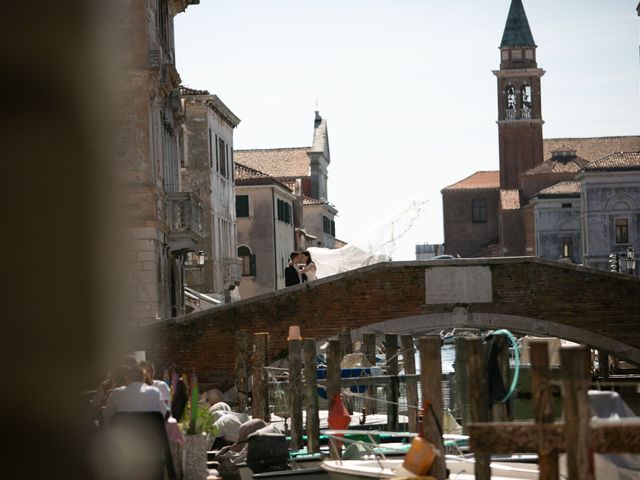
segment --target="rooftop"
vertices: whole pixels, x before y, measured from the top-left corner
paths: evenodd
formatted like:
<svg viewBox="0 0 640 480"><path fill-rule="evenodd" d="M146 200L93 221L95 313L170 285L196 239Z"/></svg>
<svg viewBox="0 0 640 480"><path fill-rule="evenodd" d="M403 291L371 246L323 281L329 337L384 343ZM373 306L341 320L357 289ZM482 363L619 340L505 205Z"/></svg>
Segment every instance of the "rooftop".
<svg viewBox="0 0 640 480"><path fill-rule="evenodd" d="M575 150L563 150L552 152L552 157L522 173L521 175L533 175L557 173L570 173L579 171L590 163L589 161L581 157L577 156Z"/></svg>
<svg viewBox="0 0 640 480"><path fill-rule="evenodd" d="M536 196L539 198L566 197L566 196L573 197L580 197L580 182L574 181L563 181L550 186L540 191Z"/></svg>
<svg viewBox="0 0 640 480"><path fill-rule="evenodd" d="M615 171L640 170L640 151L636 151L634 152L618 152L614 153L592 162L584 168L584 171Z"/></svg>
<svg viewBox="0 0 640 480"><path fill-rule="evenodd" d="M446 187L442 190L475 190L498 189L500 184L499 175L499 171L479 171L462 180Z"/></svg>
<svg viewBox="0 0 640 480"><path fill-rule="evenodd" d="M265 173L270 176L277 178L283 178L306 177L310 175L310 168L308 152L311 151L311 147L298 147L294 148L257 149L253 150L234 150L234 159L246 166Z"/></svg>
<svg viewBox="0 0 640 480"><path fill-rule="evenodd" d="M552 157L552 151L572 149L576 151L576 155L591 162L599 159L614 152L627 152L640 151L640 135L636 136L622 136L600 137L572 138L556 138L544 139L543 149L544 148L543 158L547 159Z"/></svg>
<svg viewBox="0 0 640 480"><path fill-rule="evenodd" d="M235 184L240 186L245 185L262 185L275 184L289 190L288 186L280 182L276 179L258 170L249 167L236 161L234 163Z"/></svg>

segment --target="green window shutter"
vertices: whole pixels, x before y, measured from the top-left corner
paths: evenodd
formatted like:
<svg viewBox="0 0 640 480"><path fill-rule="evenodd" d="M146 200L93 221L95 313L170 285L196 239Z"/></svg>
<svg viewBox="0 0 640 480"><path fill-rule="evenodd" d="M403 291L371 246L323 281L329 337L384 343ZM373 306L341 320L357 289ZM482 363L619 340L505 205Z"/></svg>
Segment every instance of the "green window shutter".
<svg viewBox="0 0 640 480"><path fill-rule="evenodd" d="M256 258L255 254L251 254L250 257L250 275L252 276L256 276Z"/></svg>
<svg viewBox="0 0 640 480"><path fill-rule="evenodd" d="M249 217L249 199L248 195L236 195L236 217Z"/></svg>

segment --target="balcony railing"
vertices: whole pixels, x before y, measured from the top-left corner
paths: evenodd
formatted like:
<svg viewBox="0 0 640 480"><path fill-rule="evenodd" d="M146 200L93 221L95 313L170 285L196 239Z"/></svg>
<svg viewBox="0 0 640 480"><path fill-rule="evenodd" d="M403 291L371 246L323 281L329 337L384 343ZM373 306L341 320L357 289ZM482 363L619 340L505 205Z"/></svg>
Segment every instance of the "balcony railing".
<svg viewBox="0 0 640 480"><path fill-rule="evenodd" d="M531 108L524 106L520 110L512 109L505 109L505 120L527 120L532 118L532 113Z"/></svg>
<svg viewBox="0 0 640 480"><path fill-rule="evenodd" d="M202 236L202 225L201 221L202 209L200 202L197 196L190 192L171 192L167 194L167 223L169 227L169 246L172 252L186 252L199 250Z"/></svg>

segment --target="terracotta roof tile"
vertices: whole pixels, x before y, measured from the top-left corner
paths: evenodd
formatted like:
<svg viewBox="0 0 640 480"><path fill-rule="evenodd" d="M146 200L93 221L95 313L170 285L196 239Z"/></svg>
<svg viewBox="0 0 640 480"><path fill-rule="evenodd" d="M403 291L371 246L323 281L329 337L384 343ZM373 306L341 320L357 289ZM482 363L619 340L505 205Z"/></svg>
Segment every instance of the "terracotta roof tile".
<svg viewBox="0 0 640 480"><path fill-rule="evenodd" d="M518 189L501 189L500 192L501 210L514 210L520 208L520 197Z"/></svg>
<svg viewBox="0 0 640 480"><path fill-rule="evenodd" d="M246 166L235 161L234 166L235 184L240 186L245 185L262 185L275 184L281 186L286 189L289 190L288 186L280 182L276 179L258 170Z"/></svg>
<svg viewBox="0 0 640 480"><path fill-rule="evenodd" d="M597 160L591 163L584 168L584 171L612 171L635 170L640 170L640 151L635 152L617 152Z"/></svg>
<svg viewBox="0 0 640 480"><path fill-rule="evenodd" d="M563 181L550 186L542 190L536 195L538 198L561 197L569 196L572 197L580 197L580 182L576 181Z"/></svg>
<svg viewBox="0 0 640 480"><path fill-rule="evenodd" d="M311 147L300 147L296 148L259 149L255 150L234 150L234 156L235 160L251 168L258 170L276 178L295 178L306 177L310 175L310 160L307 154L311 149Z"/></svg>
<svg viewBox="0 0 640 480"><path fill-rule="evenodd" d="M499 177L499 171L479 171L464 179L456 183L446 187L442 190L463 190L468 189L472 190L489 189L498 189L500 184Z"/></svg>
<svg viewBox="0 0 640 480"><path fill-rule="evenodd" d="M201 90L195 89L182 85L181 84L179 88L181 96L182 95L210 95L209 91L207 90Z"/></svg>
<svg viewBox="0 0 640 480"><path fill-rule="evenodd" d="M542 163L522 173L521 175L532 175L556 173L566 173L577 172L589 164L589 161L576 155L574 150L571 153L565 151L561 152L553 152L552 157L546 160Z"/></svg>
<svg viewBox="0 0 640 480"><path fill-rule="evenodd" d="M544 153L543 158L547 159L550 158L553 151L565 149L570 149L575 150L577 155L589 161L593 161L615 152L625 152L640 151L640 136L619 136L615 137L601 137L579 138L558 138L544 139Z"/></svg>

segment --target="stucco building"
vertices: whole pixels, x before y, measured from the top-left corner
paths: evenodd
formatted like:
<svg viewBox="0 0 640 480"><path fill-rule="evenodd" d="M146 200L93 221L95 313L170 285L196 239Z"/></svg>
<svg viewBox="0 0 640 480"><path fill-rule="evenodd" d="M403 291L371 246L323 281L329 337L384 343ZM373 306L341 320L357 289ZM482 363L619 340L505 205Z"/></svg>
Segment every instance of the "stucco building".
<svg viewBox="0 0 640 480"><path fill-rule="evenodd" d="M537 64L536 46L521 0L512 0L500 46L500 69L493 72L497 79L498 94L497 98L498 114L499 170L479 172L442 189L445 253L467 257L537 255L536 241L542 238L571 235L556 231L560 226L549 224L550 219L539 218L539 225L544 227L544 232L537 232L532 199L537 197L542 216L542 206L560 193L557 189L545 190L561 182L573 182L585 166L615 152L632 152L640 150L640 136L543 139L541 79L545 72ZM581 247L575 246L572 256L576 260ZM560 190L565 193L566 183ZM538 251L546 252L545 246Z"/></svg>
<svg viewBox="0 0 640 480"><path fill-rule="evenodd" d="M200 3L196 0L135 0L128 3L129 12L122 27L122 37L130 40L126 78L128 95L119 106L119 122L117 134L118 156L122 163L121 173L124 192L123 212L126 218L128 236L131 243L128 247L131 261L127 288L131 319L135 323L145 323L185 313L183 284L184 274L184 261L188 253L199 250L201 238L200 201L194 193L180 191L180 168L182 153L182 111L179 91L180 77L176 69L173 29L173 18L190 5Z"/></svg>
<svg viewBox="0 0 640 480"><path fill-rule="evenodd" d="M241 150L235 151L235 158L237 162L272 177L288 187L295 195L293 216L295 231L295 247L300 250L312 246L335 248L335 217L339 211L329 202L328 189L328 170L331 160L330 154L327 122L317 110L315 114L312 145L308 147Z"/></svg>
<svg viewBox="0 0 640 480"><path fill-rule="evenodd" d="M242 277L239 288L240 298L246 298L276 290L285 287L284 270L289 260L289 255L294 249L293 205L296 198L290 188L275 178L264 173L236 162L235 167L237 238L237 256L241 259Z"/></svg>
<svg viewBox="0 0 640 480"><path fill-rule="evenodd" d="M182 104L184 112L184 151L181 169L181 190L195 193L202 201L202 251L205 260L201 266L198 261L198 255L192 254L187 258L185 279L189 307L198 310L214 306L209 297L225 303L230 301L234 290L241 280L241 261L237 256L236 233L236 217L233 150L233 133L240 120L218 97L205 90L197 90L182 86L181 91Z"/></svg>

